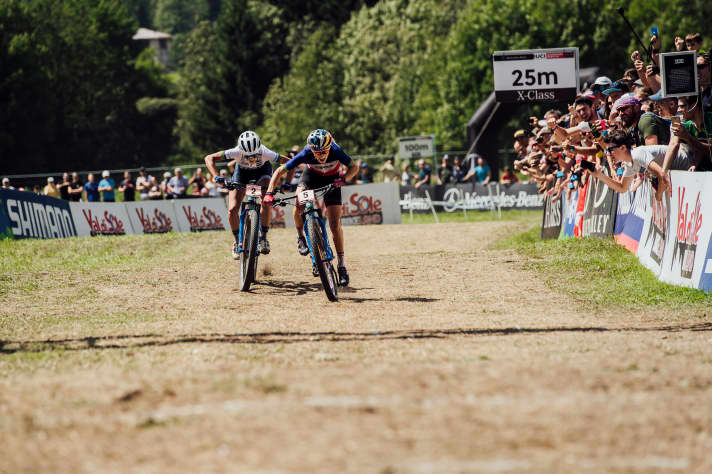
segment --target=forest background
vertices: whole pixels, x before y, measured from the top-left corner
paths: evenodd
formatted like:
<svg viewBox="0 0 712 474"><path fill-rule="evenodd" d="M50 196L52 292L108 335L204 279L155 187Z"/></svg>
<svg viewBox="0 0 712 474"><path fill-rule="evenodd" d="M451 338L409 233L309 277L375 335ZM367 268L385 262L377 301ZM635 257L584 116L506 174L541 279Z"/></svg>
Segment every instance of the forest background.
<svg viewBox="0 0 712 474"><path fill-rule="evenodd" d="M435 134L439 149L465 150L465 123L492 90L491 53L496 50L579 46L581 67L597 66L615 81L630 64L629 54L638 44L616 10L620 2L597 0L550 2L527 0L285 0L0 0L0 174L129 168L199 162L205 154L234 146L238 134L245 129L255 129L270 148L283 153L294 144L303 144L310 129L321 127L329 129L351 155L395 154L399 135ZM631 0L625 4L627 17L644 39L651 25L659 26L664 50L673 50L673 37L699 31L710 42L712 2L692 1ZM173 34L170 64L164 68L153 60L153 51L131 38L140 26ZM499 134L510 138L513 127L519 128L530 111L523 108Z"/></svg>

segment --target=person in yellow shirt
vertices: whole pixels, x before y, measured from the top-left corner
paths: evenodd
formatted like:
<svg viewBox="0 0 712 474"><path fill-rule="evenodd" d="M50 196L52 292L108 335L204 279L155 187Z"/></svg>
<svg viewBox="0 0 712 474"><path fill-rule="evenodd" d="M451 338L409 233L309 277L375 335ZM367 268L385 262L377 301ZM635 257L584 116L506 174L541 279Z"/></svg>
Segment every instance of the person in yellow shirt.
<svg viewBox="0 0 712 474"><path fill-rule="evenodd" d="M47 180L47 185L44 187L43 194L49 196L53 197L58 198L60 197L58 188L56 186L53 177L48 177Z"/></svg>

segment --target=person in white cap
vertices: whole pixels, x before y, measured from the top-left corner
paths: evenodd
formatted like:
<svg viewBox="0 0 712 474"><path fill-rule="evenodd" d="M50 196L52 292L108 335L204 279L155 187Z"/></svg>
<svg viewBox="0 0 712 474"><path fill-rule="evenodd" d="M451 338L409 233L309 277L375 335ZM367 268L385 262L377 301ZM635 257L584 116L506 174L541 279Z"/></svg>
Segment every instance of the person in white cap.
<svg viewBox="0 0 712 474"><path fill-rule="evenodd" d="M2 180L2 189L15 189L14 187L10 186L10 181L8 177L4 177Z"/></svg>
<svg viewBox="0 0 712 474"><path fill-rule="evenodd" d="M51 176L47 178L47 185L44 187L43 194L49 196L57 198L59 198L59 191L56 186L54 181L55 181L53 177L52 178Z"/></svg>
<svg viewBox="0 0 712 474"><path fill-rule="evenodd" d="M98 190L102 193L103 201L106 202L115 202L115 184L114 180L110 177L110 173L107 169L102 172L102 179L99 183Z"/></svg>
<svg viewBox="0 0 712 474"><path fill-rule="evenodd" d="M609 88L612 83L612 80L606 76L600 76L596 78L596 79L590 89L594 96L595 97L593 106L597 110L599 117L607 117L606 110L606 101L607 97L603 93L603 91Z"/></svg>

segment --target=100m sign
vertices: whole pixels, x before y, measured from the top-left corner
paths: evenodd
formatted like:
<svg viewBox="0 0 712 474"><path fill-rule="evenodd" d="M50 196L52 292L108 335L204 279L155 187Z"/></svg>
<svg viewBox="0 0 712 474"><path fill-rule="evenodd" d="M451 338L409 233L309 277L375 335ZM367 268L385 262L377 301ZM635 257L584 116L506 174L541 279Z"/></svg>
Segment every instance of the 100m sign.
<svg viewBox="0 0 712 474"><path fill-rule="evenodd" d="M511 73L515 78L511 85L519 87L523 86L558 85L558 77L557 73L553 71L545 72L537 72L533 69L527 69L523 71L515 68ZM525 82L521 82L523 78Z"/></svg>

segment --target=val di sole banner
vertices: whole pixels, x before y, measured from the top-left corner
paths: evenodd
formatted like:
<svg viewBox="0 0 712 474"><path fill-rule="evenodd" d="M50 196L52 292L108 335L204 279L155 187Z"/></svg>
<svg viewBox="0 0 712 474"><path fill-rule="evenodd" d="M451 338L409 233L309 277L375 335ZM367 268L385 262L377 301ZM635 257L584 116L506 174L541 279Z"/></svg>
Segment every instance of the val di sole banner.
<svg viewBox="0 0 712 474"><path fill-rule="evenodd" d="M660 275L662 281L677 285L697 288L701 287L704 275L709 275L709 246L710 239L706 237L712 234L712 190L709 186L709 182L703 174L671 171L672 194L669 198L669 228Z"/></svg>
<svg viewBox="0 0 712 474"><path fill-rule="evenodd" d="M341 224L345 226L350 225L395 224L401 224L401 212L399 206L398 183L373 183L364 185L346 186L341 188L342 202L342 209ZM272 227L277 221L277 226L294 228L293 211L294 207L290 206L274 208L272 219ZM323 197L317 199L317 204L322 210L322 215L326 217ZM294 194L287 194L279 197L289 197Z"/></svg>
<svg viewBox="0 0 712 474"><path fill-rule="evenodd" d="M0 230L2 237L19 239L28 238L36 238L47 239L72 237L78 235L68 201L27 192L5 189L1 189L0 194Z"/></svg>
<svg viewBox="0 0 712 474"><path fill-rule="evenodd" d="M133 230L138 234L152 234L178 231L177 224L177 218L173 202L158 200L146 200L125 203L126 208Z"/></svg>
<svg viewBox="0 0 712 474"><path fill-rule="evenodd" d="M134 231L128 215L126 206L122 203L84 202L70 202L69 204L74 222L77 229L77 235L81 237L88 236L116 236L120 235L133 234Z"/></svg>
<svg viewBox="0 0 712 474"><path fill-rule="evenodd" d="M229 230L230 228L227 216L227 208L224 199L206 198L192 199L174 200L173 203L176 220L176 224L179 231L184 232L196 232Z"/></svg>

